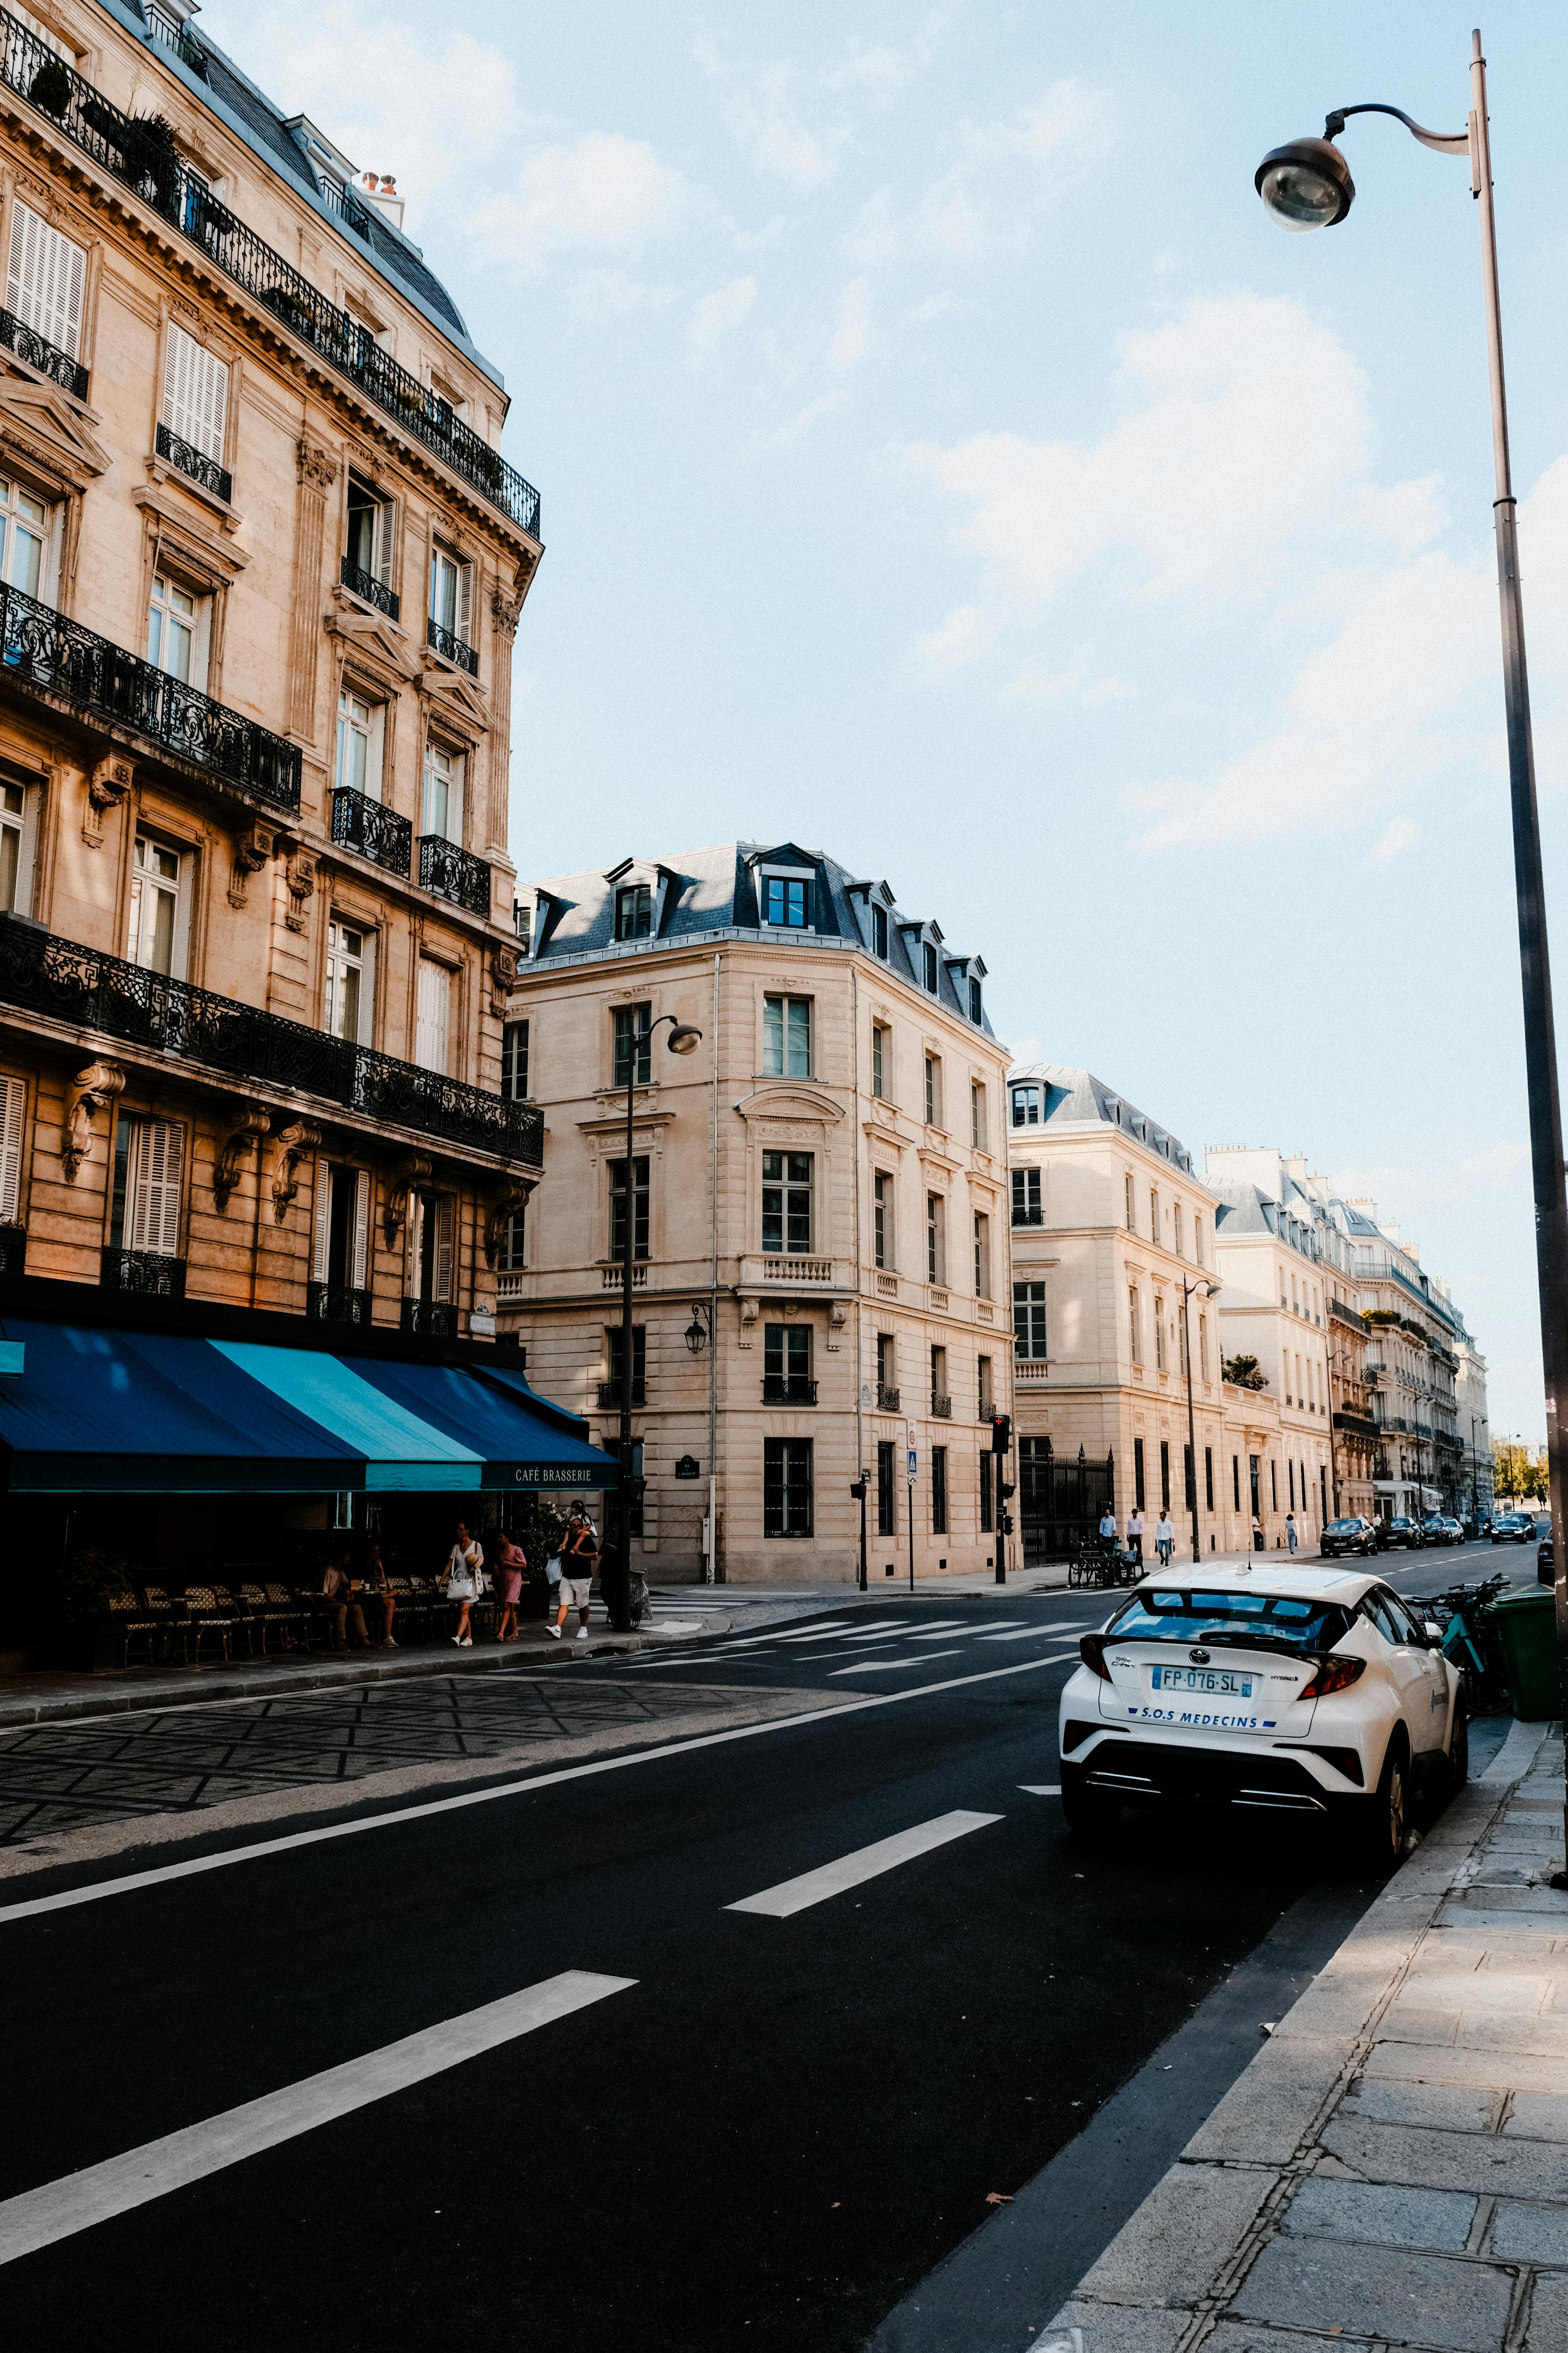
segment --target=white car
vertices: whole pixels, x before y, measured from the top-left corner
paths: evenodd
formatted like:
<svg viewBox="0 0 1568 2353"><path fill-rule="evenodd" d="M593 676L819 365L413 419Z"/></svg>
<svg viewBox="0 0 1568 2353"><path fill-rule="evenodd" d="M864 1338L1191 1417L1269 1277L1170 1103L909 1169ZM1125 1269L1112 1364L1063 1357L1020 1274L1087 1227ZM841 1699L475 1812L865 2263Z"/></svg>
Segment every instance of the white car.
<svg viewBox="0 0 1568 2353"><path fill-rule="evenodd" d="M1401 1599L1364 1567L1236 1568L1148 1578L1132 1590L1101 1631L1080 1638L1081 1664L1065 1684L1059 1708L1060 1788L1068 1826L1089 1836L1109 1832L1126 1802L1186 1799L1341 1818L1375 1866L1392 1870L1402 1851L1413 1797L1443 1801L1468 1778L1468 1712L1460 1675Z"/></svg>

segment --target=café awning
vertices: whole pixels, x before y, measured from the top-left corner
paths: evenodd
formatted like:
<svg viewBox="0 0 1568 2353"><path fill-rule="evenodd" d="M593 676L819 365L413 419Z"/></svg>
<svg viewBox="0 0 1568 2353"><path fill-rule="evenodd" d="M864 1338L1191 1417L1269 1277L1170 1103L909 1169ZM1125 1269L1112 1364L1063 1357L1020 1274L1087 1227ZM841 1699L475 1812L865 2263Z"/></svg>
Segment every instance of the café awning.
<svg viewBox="0 0 1568 2353"><path fill-rule="evenodd" d="M7 1317L7 1336L24 1345L23 1374L0 1380L0 1480L11 1493L318 1493L335 1491L445 1493L614 1488L619 1472L616 1460L589 1444L584 1421L531 1392L521 1373L279 1345Z"/></svg>

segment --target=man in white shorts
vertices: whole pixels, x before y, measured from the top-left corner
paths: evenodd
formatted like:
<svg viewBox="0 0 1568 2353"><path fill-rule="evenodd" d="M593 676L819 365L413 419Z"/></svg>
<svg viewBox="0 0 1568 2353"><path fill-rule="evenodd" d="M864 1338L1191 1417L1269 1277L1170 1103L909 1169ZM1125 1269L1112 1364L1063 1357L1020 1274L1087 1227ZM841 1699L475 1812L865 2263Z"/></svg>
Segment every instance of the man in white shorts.
<svg viewBox="0 0 1568 2353"><path fill-rule="evenodd" d="M581 1614L576 1641L587 1641L591 1585L597 1567L598 1545L595 1529L585 1509L578 1505L571 1512L560 1557L562 1574L558 1587L559 1612L551 1635L559 1641L571 1609L575 1606Z"/></svg>

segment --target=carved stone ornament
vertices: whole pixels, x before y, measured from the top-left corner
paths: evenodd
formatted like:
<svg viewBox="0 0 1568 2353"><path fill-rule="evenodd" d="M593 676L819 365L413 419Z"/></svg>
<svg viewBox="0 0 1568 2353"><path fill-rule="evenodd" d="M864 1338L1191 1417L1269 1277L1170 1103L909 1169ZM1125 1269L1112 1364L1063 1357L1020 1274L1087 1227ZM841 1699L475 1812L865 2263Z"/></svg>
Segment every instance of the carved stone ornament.
<svg viewBox="0 0 1568 2353"><path fill-rule="evenodd" d="M299 1191L298 1167L300 1160L321 1144L320 1130L307 1123L294 1122L279 1131L277 1137L278 1155L272 1181L272 1193L275 1221L281 1225Z"/></svg>
<svg viewBox="0 0 1568 2353"><path fill-rule="evenodd" d="M515 638L526 589L526 579L509 592L499 585L492 591L490 607L493 622L498 630L509 638Z"/></svg>
<svg viewBox="0 0 1568 2353"><path fill-rule="evenodd" d="M302 438L297 446L297 460L300 482L323 493L331 490L339 470L337 459L327 450Z"/></svg>
<svg viewBox="0 0 1568 2353"><path fill-rule="evenodd" d="M488 1216L484 1233L484 1250L487 1266L494 1268L506 1228L511 1218L523 1209L532 1189L531 1184L514 1179L502 1188Z"/></svg>
<svg viewBox="0 0 1568 2353"><path fill-rule="evenodd" d="M61 1163L67 1181L74 1184L81 1164L88 1158L90 1149L93 1119L99 1111L107 1109L123 1091L126 1083L124 1070L110 1062L94 1062L79 1072L73 1082L61 1147Z"/></svg>
<svg viewBox="0 0 1568 2353"><path fill-rule="evenodd" d="M519 962L516 946L498 944L491 947L489 963L492 986L492 1009L497 1018L504 1014L511 992L516 984Z"/></svg>
<svg viewBox="0 0 1568 2353"><path fill-rule="evenodd" d="M290 903L285 917L287 927L296 933L303 933L307 926L306 907L316 885L316 859L308 852L298 849L288 858L287 882Z"/></svg>
<svg viewBox="0 0 1568 2353"><path fill-rule="evenodd" d="M387 1175L384 1218L384 1229L388 1250L395 1248L406 1219L406 1205L409 1193L419 1186L429 1182L433 1174L431 1162L424 1156L410 1155L395 1164Z"/></svg>
<svg viewBox="0 0 1568 2353"><path fill-rule="evenodd" d="M742 1296L741 1300L740 1332L739 1346L748 1348L753 1345L754 1334L758 1319L759 1303L755 1297Z"/></svg>
<svg viewBox="0 0 1568 2353"><path fill-rule="evenodd" d="M224 1144L216 1161L213 1178L213 1194L219 1211L226 1210L229 1199L238 1182L241 1166L252 1151L258 1149L270 1124L270 1115L263 1106L255 1103L239 1115L236 1126Z"/></svg>
<svg viewBox="0 0 1568 2353"><path fill-rule="evenodd" d="M260 871L277 852L279 845L279 828L258 821L237 838L227 896L232 906L240 907L246 905L247 880L250 875Z"/></svg>
<svg viewBox="0 0 1568 2353"><path fill-rule="evenodd" d="M88 809L82 827L82 838L89 847L100 847L103 838L102 817L116 808L130 795L134 780L134 763L123 754L113 753L100 760L87 774Z"/></svg>

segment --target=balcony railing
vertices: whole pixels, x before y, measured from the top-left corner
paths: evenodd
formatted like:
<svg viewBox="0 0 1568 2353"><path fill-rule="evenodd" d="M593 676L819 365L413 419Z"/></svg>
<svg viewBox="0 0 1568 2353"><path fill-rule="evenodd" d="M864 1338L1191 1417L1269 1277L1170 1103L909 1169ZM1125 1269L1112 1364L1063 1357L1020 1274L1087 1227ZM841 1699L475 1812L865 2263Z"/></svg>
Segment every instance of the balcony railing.
<svg viewBox="0 0 1568 2353"><path fill-rule="evenodd" d="M1010 1220L1014 1229L1043 1226L1043 1207L1037 1204L1024 1206L1014 1205Z"/></svg>
<svg viewBox="0 0 1568 2353"><path fill-rule="evenodd" d="M542 1158L542 1113L536 1106L501 1097L107 955L100 955L16 921L0 919L0 1002L210 1067L244 1080L296 1091L370 1118L505 1158L539 1166Z"/></svg>
<svg viewBox="0 0 1568 2353"><path fill-rule="evenodd" d="M406 878L411 872L413 837L411 820L351 787L335 788L332 802L332 840L340 846L353 848L387 871Z"/></svg>
<svg viewBox="0 0 1568 2353"><path fill-rule="evenodd" d="M307 1282L306 1314L310 1320L335 1324L367 1326L372 1323L372 1294L369 1289L320 1282L312 1280Z"/></svg>
<svg viewBox="0 0 1568 2353"><path fill-rule="evenodd" d="M0 81L30 101L68 137L192 243L409 434L418 439L480 495L533 537L540 537L540 493L454 414L451 406L390 356L363 327L216 200L203 179L185 166L156 115L130 116L113 104L21 20L0 9ZM339 208L342 222L375 251L370 223L356 200ZM172 47L200 73L200 49L184 34Z"/></svg>
<svg viewBox="0 0 1568 2353"><path fill-rule="evenodd" d="M455 1303L405 1296L401 1303L400 1329L404 1335L445 1339L455 1337L458 1332L458 1309Z"/></svg>
<svg viewBox="0 0 1568 2353"><path fill-rule="evenodd" d="M419 838L419 882L423 888L476 914L489 917L491 902L491 870L489 864L441 836L428 835Z"/></svg>
<svg viewBox="0 0 1568 2353"><path fill-rule="evenodd" d="M300 795L301 752L270 732L10 586L0 585L0 665L6 676L61 698L77 710L154 739L166 748L290 816L299 813Z"/></svg>
<svg viewBox="0 0 1568 2353"><path fill-rule="evenodd" d="M601 1409L618 1409L621 1403L621 1383L618 1377L601 1381L597 1385L598 1406ZM631 1384L630 1404L634 1407L642 1407L645 1402L645 1376L634 1374Z"/></svg>
<svg viewBox="0 0 1568 2353"><path fill-rule="evenodd" d="M764 1375L763 1388L763 1403L815 1407L817 1400L817 1383L815 1379L799 1376Z"/></svg>
<svg viewBox="0 0 1568 2353"><path fill-rule="evenodd" d="M951 1396L933 1392L931 1400L931 1412L933 1418L951 1419L952 1413L952 1400Z"/></svg>
<svg viewBox="0 0 1568 2353"><path fill-rule="evenodd" d="M140 1295L183 1299L185 1292L186 1261L183 1259L139 1250L105 1247L101 1253L100 1282L103 1288Z"/></svg>
<svg viewBox="0 0 1568 2353"><path fill-rule="evenodd" d="M0 342L26 364L51 379L79 399L87 400L89 379L89 370L68 353L45 338L9 310L0 310Z"/></svg>
<svg viewBox="0 0 1568 2353"><path fill-rule="evenodd" d="M143 11L149 32L153 38L174 52L190 69L203 79L206 79L206 62L204 53L183 24L171 13L157 5L157 0L147 0Z"/></svg>
<svg viewBox="0 0 1568 2353"><path fill-rule="evenodd" d="M443 628L432 618L427 620L426 636L429 646L446 659L455 664L471 677L478 677L478 655L476 649L456 635Z"/></svg>
<svg viewBox="0 0 1568 2353"><path fill-rule="evenodd" d="M176 435L162 421L155 428L155 450L158 457L179 470L226 503L232 503L232 474L207 454Z"/></svg>
<svg viewBox="0 0 1568 2353"><path fill-rule="evenodd" d="M878 1410L897 1413L900 1409L900 1394L898 1387L887 1385L879 1381L876 1388Z"/></svg>
<svg viewBox="0 0 1568 2353"><path fill-rule="evenodd" d="M380 610L395 623L400 618L400 597L373 575L364 571L345 555L341 561L341 584L364 601Z"/></svg>

